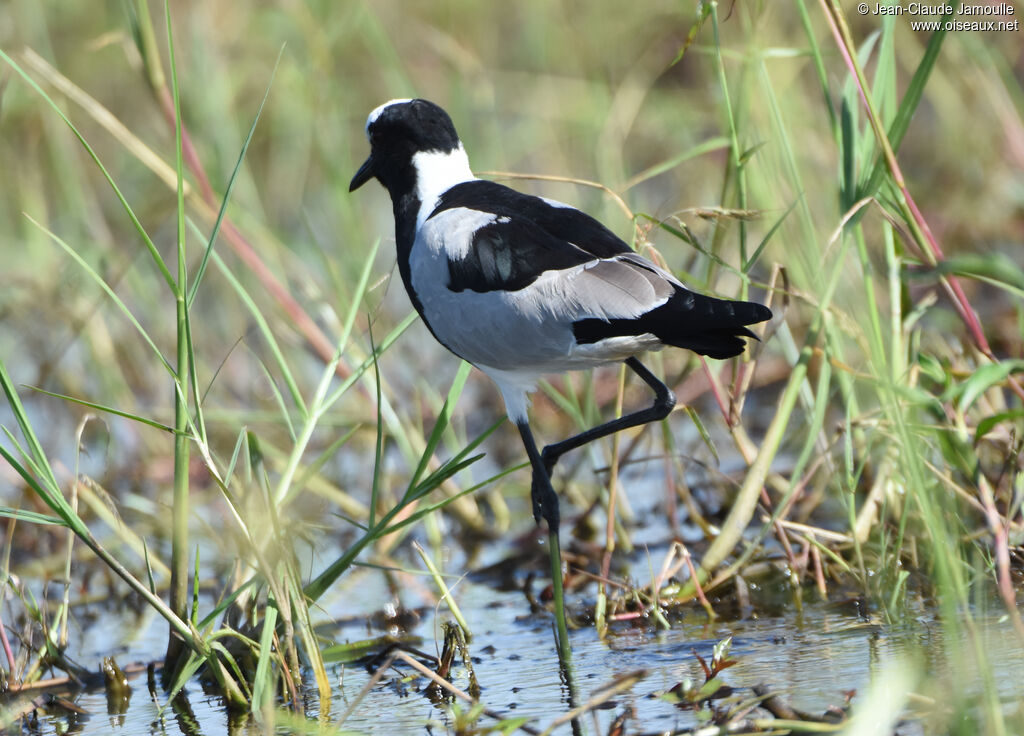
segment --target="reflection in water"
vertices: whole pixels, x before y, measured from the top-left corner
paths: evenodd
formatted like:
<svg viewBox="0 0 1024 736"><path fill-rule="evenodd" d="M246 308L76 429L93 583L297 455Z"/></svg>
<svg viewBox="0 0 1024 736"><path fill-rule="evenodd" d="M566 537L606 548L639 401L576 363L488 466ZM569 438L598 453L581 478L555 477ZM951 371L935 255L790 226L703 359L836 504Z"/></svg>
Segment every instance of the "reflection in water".
<svg viewBox="0 0 1024 736"><path fill-rule="evenodd" d="M127 677L117 664L113 657L107 656L102 659L101 668L104 678L104 682L107 699L107 712L110 717L110 724L114 726L123 726L125 722L124 715L127 711L131 700L132 690Z"/></svg>

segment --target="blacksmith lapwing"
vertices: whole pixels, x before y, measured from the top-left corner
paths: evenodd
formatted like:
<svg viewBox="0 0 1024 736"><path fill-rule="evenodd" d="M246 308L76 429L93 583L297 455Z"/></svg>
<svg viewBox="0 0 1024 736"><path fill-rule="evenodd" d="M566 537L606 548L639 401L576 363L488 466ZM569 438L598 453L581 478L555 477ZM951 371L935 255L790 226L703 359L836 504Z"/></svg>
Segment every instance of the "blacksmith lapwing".
<svg viewBox="0 0 1024 736"><path fill-rule="evenodd" d="M689 291L673 275L640 256L598 221L567 204L526 194L473 176L465 150L447 113L434 103L418 98L386 102L370 114L365 125L371 153L349 184L352 192L374 177L387 189L393 202L399 271L411 301L433 335L445 347L489 375L501 390L508 415L520 432L533 469L532 501L535 520L545 519L551 530L557 530L560 508L549 477L556 462L565 452L620 430L665 418L675 405L675 396L635 356L670 345L722 360L742 353L746 337L757 337L745 326L771 319L771 310L758 303L717 299ZM655 392L654 405L600 425L538 451L527 419L528 397L543 374L588 368L621 360Z"/></svg>

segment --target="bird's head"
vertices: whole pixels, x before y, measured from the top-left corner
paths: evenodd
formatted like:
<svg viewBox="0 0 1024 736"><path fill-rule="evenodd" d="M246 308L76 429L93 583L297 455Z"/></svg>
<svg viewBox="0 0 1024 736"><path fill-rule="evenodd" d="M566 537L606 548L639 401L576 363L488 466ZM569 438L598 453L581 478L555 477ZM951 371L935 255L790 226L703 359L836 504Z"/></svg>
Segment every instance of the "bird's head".
<svg viewBox="0 0 1024 736"><path fill-rule="evenodd" d="M434 158L457 158L464 161L465 154L454 126L448 114L436 104L423 99L396 99L383 104L371 112L366 122L366 133L371 149L370 154L351 181L350 191L356 190L372 178L376 178L392 192L416 185L419 154L435 154Z"/></svg>

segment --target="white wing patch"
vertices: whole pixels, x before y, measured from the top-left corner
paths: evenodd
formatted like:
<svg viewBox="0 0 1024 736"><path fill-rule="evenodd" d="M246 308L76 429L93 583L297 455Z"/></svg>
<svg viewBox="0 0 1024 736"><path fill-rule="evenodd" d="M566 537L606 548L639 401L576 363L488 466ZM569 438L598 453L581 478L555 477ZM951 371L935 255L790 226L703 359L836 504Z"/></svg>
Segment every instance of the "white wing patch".
<svg viewBox="0 0 1024 736"><path fill-rule="evenodd" d="M410 262L414 276L417 271L417 261L438 255L444 256L446 269L447 260L459 260L466 257L472 244L474 235L479 229L496 222L507 222L508 218L469 208L460 207L443 211L419 228L411 255ZM446 288L448 281L446 270L445 276L438 284Z"/></svg>

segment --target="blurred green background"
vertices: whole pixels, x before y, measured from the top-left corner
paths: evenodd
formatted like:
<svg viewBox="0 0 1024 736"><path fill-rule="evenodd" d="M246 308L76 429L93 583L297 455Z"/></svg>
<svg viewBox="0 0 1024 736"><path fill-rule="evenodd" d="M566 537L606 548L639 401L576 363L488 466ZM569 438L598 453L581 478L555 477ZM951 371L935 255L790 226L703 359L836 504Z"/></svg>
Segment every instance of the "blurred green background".
<svg viewBox="0 0 1024 736"><path fill-rule="evenodd" d="M361 131L368 110L391 97L418 95L433 99L451 112L476 169L569 176L599 181L617 192L638 173L730 133L708 23L679 63L672 65L697 17L694 2L520 2L508 4L459 2L215 2L172 2L184 118L216 189L222 191L282 48L281 63L233 199L232 215L258 240L260 255L286 275L293 292L315 313L329 313L340 300L370 241L391 231L389 202L380 190L348 195L346 184L367 150ZM70 392L97 370L74 331L108 329L114 360L94 355L106 369L126 372L137 396L147 395L145 375L134 376L124 325L104 324L104 302L23 212L51 228L144 304L161 296L145 269L137 269L137 239L99 173L63 125L10 69L4 69L0 146L4 280L0 346L52 371L46 378ZM1021 121L1021 33L956 34L949 38L899 156L908 182L934 232L948 252L1002 252L1021 263L1024 133ZM835 193L840 163L804 29L794 2L737 2L721 4L721 49L743 147L752 151L749 207L764 214L750 225L753 242L801 195L811 215L816 243L789 217L761 262L786 264L798 277L822 252L841 215ZM146 85L121 3L7 1L0 8L0 45L15 55L28 47L40 54L167 160L172 160L173 137ZM621 193L632 208L662 218L687 208L721 206L727 149L719 146ZM173 193L74 104L63 105L121 185L145 225L166 237L173 222ZM582 205L629 239L632 225L600 192L561 184L519 184ZM230 346L245 330L237 309L207 293L206 336ZM896 18L896 72L904 86L928 39ZM818 5L808 4L814 33L835 83L846 77ZM793 150L804 190L798 192L779 159L784 134ZM866 43L882 19L851 15L855 37ZM706 238L714 227L737 229L734 221L711 223L683 214L697 235ZM693 254L673 240L664 256L677 268L692 262ZM736 264L736 244L727 237L720 257ZM387 246L381 251L382 270L392 256Z"/></svg>
<svg viewBox="0 0 1024 736"><path fill-rule="evenodd" d="M269 95L227 210L257 254L333 341L340 330L357 275L374 240L382 238L368 302L360 307L350 364L410 311L394 267L390 201L375 185L350 196L347 182L368 151L362 130L367 112L389 98L417 95L434 100L450 111L477 172L511 172L592 180L617 193L638 217L635 225L606 191L574 184L519 179L513 185L582 206L629 241L651 246L692 285L733 297L748 286L736 273L749 270L753 298L763 299L772 268L784 267L790 298L778 313L798 346L825 288L826 267L844 269L833 299L831 348L854 372L868 365L864 282L882 274L883 208L866 207L867 264L836 247L834 236L846 212L844 170L863 179L878 153L824 14L817 3L739 1L718 6L718 24L698 23L696 2L312 2L172 2L183 120L219 199L269 84ZM110 283L166 355L174 354L174 303L108 184L69 130L29 85L5 65L0 70L0 261L0 348L16 381L170 422L173 396L166 376L120 311L30 217L60 237ZM910 189L947 256L977 255L1021 292L1024 226L1023 36L1005 32L949 34L898 155ZM128 149L128 135L100 127L103 110L164 161L173 163L173 132L150 88L132 33L132 11L120 3L8 1L0 6L0 43L61 105L103 161L167 260L174 261L175 193ZM217 269L211 266L194 307L199 375L215 444L228 454L241 424L283 438L277 400L264 371L268 350L251 316ZM380 366L401 422L422 426L437 407L457 364L416 323ZM850 21L884 119L891 119L930 36L910 30L908 20L851 14ZM222 233L217 249L249 292L296 367L304 391L311 391L321 364L288 316L226 243ZM170 472L166 438L113 419L105 473L166 482ZM940 355L958 353L967 333L929 270L907 281L905 311L924 303L925 342ZM968 280L964 285L998 356L1021 354L1021 311L1013 293ZM27 396L51 449L70 467L81 408L37 395ZM317 441L328 443L345 427L374 424L371 389L349 395L326 419ZM459 409L480 427L501 414L500 403L487 380L475 374ZM783 378L794 358L785 341L768 341L759 382ZM59 76L95 102L75 102L54 85ZM151 9L167 69L162 6ZM373 469L351 457L346 472L365 481ZM690 243L652 225L652 220L689 231ZM203 242L191 238L192 269L202 256ZM357 433L356 447L372 448L373 431ZM208 233L213 221L191 208L195 221ZM895 191L883 186L878 197L888 205ZM755 264L742 262L768 239ZM665 362L680 366L688 358L672 353Z"/></svg>
<svg viewBox="0 0 1024 736"><path fill-rule="evenodd" d="M477 171L506 180L508 172L585 180L602 186L518 178L513 185L580 206L703 290L769 300L777 316L756 366L755 387L770 386L742 417L755 439L773 417L774 391L797 368L800 349L817 349L782 449L771 489L812 488L812 511L826 497L850 506L824 505L826 523L844 524L865 508L861 496L881 488L891 503L871 537L875 558L843 549L859 585L892 613L900 609L903 563L935 573L939 596L959 612L993 570L989 532L973 482L988 472L1008 531L1020 530L1019 405L1006 381L1021 365L1007 361L961 403L957 390L980 365L1022 355L1024 256L1024 36L1021 31L948 33L897 155L907 186L977 313L994 356L981 357L900 211L891 177L861 206L859 227L839 232L879 151L820 3L783 0L738 0L717 5L717 22L699 20L702 3L687 1L329 2L209 0L171 3L183 119L218 199L222 197L264 93L270 91L231 196L228 214L258 257L334 344L340 334L368 253L382 239L344 362L355 366L411 310L394 268L391 204L376 185L350 196L347 184L369 149L362 133L367 112L392 97L423 96L449 110ZM0 65L0 354L15 381L172 423L173 393L168 375L123 313L48 233L60 238L108 283L167 357L175 354L174 300L107 181L63 121L8 63ZM174 169L174 135L148 82L125 3L7 0L0 4L0 45L60 106L95 150L168 263L175 258L175 188L140 160L146 149ZM265 333L220 268L211 264L192 310L200 389L218 462L229 456L244 426L258 435L274 471L291 449L282 387ZM161 530L166 503L139 500L166 491L173 473L169 435L118 418L74 432L85 408L25 390L36 429L67 477L75 463L115 491L128 488L121 511ZM389 437L401 450L387 455L385 491L405 484L458 366L417 322L380 361ZM358 502L319 489L330 511L356 516L369 497L376 435L375 387L369 377L322 418L310 448L319 451L353 428L351 446L334 457L323 475ZM843 4L882 119L889 126L932 37L911 30L910 19L861 15ZM216 247L281 345L305 397L315 389L324 362L222 234ZM487 380L474 373L445 446L454 451L501 416L500 400ZM488 447L489 473L524 459L507 426ZM569 424L540 399L536 413L545 439L566 435ZM700 372L678 350L659 359L665 376ZM188 212L204 234L212 227L211 215L190 198ZM153 4L158 46L168 69L162 5ZM0 464L0 498L22 485L6 464ZM704 420L721 439L726 423L708 400ZM499 488L517 487L526 526L526 476L522 472ZM617 386L592 392L607 414ZM205 242L189 236L193 273ZM486 518L508 520L495 493ZM994 415L985 443L974 438L979 423ZM947 618L949 641L961 641L954 616ZM332 524L317 506L310 519Z"/></svg>
<svg viewBox="0 0 1024 736"><path fill-rule="evenodd" d="M699 25L695 2L333 2L172 2L183 115L200 160L221 197L267 86L270 92L227 210L263 261L331 338L338 334L355 278L373 241L383 236L370 296L357 321L356 360L410 310L395 276L390 201L379 187L349 195L348 180L368 151L362 130L367 112L389 98L416 95L434 99L452 114L477 171L570 177L598 182L621 196L631 210L693 234L689 243L638 217L635 225L610 195L592 186L525 180L514 185L582 206L627 239L652 246L695 286L731 296L746 288L735 272L748 269L758 299L775 265L784 267L791 299L782 319L798 345L824 287L824 267L848 259L835 293L833 350L856 372L867 362L863 281L882 269L883 209L867 206L864 233L871 256L865 265L835 247L834 236L846 212L843 170L862 178L878 155L855 94L822 10L816 3L739 1L718 6L719 23ZM174 312L165 287L106 181L66 126L6 64L0 71L0 223L4 289L0 293L0 348L16 381L170 421L172 394L165 376L120 311L30 217L60 237L107 280L166 354L174 353ZM898 155L908 184L946 256L984 255L986 268L1020 287L1024 229L1023 43L1019 32L949 34ZM97 123L103 109L166 162L173 161L173 133L148 86L126 8L120 3L9 1L0 6L0 43L60 104L95 149L167 259L173 256L175 193L128 149L127 137ZM209 413L223 420L222 448L228 451L241 423L273 433L281 427L261 363L267 351L249 313L213 267L195 305L199 375ZM890 120L929 39L906 20L850 14L852 30L877 89L880 114ZM425 396L398 408L402 419L420 425L447 386L456 365L417 323L381 365L392 397ZM218 250L256 301L310 391L320 366L289 318L220 237ZM1013 292L968 280L964 285L998 356L1021 354L1021 313ZM938 299L921 339L941 354L958 352L966 331L925 267L908 284L906 309ZM146 459L146 475L167 479L166 438L113 422L111 462L130 474ZM51 398L29 397L55 450L70 465L74 424L83 412ZM354 395L329 417L324 442L342 426L373 422L372 405ZM484 403L478 424L501 414L493 389L475 375L462 412ZM770 341L763 367L765 382L784 376L794 356ZM53 85L60 75L95 102L74 102ZM744 178L739 189L729 148L734 136ZM755 264L741 263L768 238ZM203 245L192 239L193 269ZM159 37L163 10L153 7ZM206 233L212 221L194 214ZM841 127L851 144L836 142Z"/></svg>

